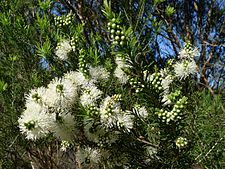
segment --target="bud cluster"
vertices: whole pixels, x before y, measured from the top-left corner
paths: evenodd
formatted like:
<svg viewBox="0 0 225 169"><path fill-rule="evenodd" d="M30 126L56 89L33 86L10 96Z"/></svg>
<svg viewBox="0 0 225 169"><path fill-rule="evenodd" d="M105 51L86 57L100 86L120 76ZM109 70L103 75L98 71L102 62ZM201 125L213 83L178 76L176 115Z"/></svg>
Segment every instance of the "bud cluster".
<svg viewBox="0 0 225 169"><path fill-rule="evenodd" d="M26 129L30 130L35 129L35 124L36 126L35 121L31 120L33 121L30 121L26 123L24 123L24 125L26 128Z"/></svg>
<svg viewBox="0 0 225 169"><path fill-rule="evenodd" d="M160 73L158 71L157 73L153 73L150 77L149 80L150 82L158 93L160 91L163 89L161 82L162 82L162 77Z"/></svg>
<svg viewBox="0 0 225 169"><path fill-rule="evenodd" d="M109 23L108 21L108 29L110 33L110 37L112 40L113 45L118 45L123 46L125 42L125 35L121 27L119 22L115 19L117 18L113 18Z"/></svg>
<svg viewBox="0 0 225 169"><path fill-rule="evenodd" d="M180 90L176 90L175 92L171 93L168 97L168 98L171 102L175 102L178 98L180 96L181 92Z"/></svg>
<svg viewBox="0 0 225 169"><path fill-rule="evenodd" d="M100 136L97 144L99 147L104 147L105 145L109 145L110 143L110 138L106 136Z"/></svg>
<svg viewBox="0 0 225 169"><path fill-rule="evenodd" d="M181 119L182 111L185 107L187 103L187 97L183 96L182 98L178 100L171 111L169 111L162 109L156 111L156 113L158 116L162 121L162 122L166 122L167 124L172 121L176 121L180 119Z"/></svg>
<svg viewBox="0 0 225 169"><path fill-rule="evenodd" d="M79 64L78 65L80 70L85 74L87 74L88 73L87 68L87 66L85 58L85 54L83 49L80 49L79 52Z"/></svg>
<svg viewBox="0 0 225 169"><path fill-rule="evenodd" d="M89 113L92 115L98 115L99 113L99 109L93 105L90 105L88 108Z"/></svg>
<svg viewBox="0 0 225 169"><path fill-rule="evenodd" d="M187 51L191 51L192 49L192 45L189 40L188 42L186 42L184 46Z"/></svg>
<svg viewBox="0 0 225 169"><path fill-rule="evenodd" d="M142 85L140 81L137 80L139 79L134 78L130 78L129 80L129 84L134 88L136 93L138 93L142 91L144 87L143 83Z"/></svg>
<svg viewBox="0 0 225 169"><path fill-rule="evenodd" d="M78 49L79 48L77 44L78 44L79 40L78 36L75 36L74 38L73 36L70 42L71 46L73 51L76 52Z"/></svg>
<svg viewBox="0 0 225 169"><path fill-rule="evenodd" d="M67 26L71 24L73 19L73 15L71 11L69 14L60 16L56 16L54 17L55 23L57 26L62 27Z"/></svg>
<svg viewBox="0 0 225 169"><path fill-rule="evenodd" d="M168 67L172 67L174 63L174 59L169 59L167 63Z"/></svg>
<svg viewBox="0 0 225 169"><path fill-rule="evenodd" d="M186 138L182 137L178 137L176 141L176 145L178 148L182 148L186 146L188 142Z"/></svg>
<svg viewBox="0 0 225 169"><path fill-rule="evenodd" d="M112 103L114 102L118 102L122 100L121 98L121 94L116 94L111 97L112 101L111 99Z"/></svg>

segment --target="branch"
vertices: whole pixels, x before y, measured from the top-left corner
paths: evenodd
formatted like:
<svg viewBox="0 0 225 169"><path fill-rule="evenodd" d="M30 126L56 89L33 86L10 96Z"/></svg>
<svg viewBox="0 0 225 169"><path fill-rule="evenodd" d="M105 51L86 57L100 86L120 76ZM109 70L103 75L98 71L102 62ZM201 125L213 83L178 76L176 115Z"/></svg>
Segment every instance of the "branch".
<svg viewBox="0 0 225 169"><path fill-rule="evenodd" d="M201 72L199 67L197 67L198 70L200 74L200 78L205 82L203 83L199 82L199 84L200 84L208 88L208 89L212 95L213 96L215 96L215 92L213 90L210 86L209 83L204 74L201 73L203 72Z"/></svg>
<svg viewBox="0 0 225 169"><path fill-rule="evenodd" d="M159 145L156 145L149 142L145 140L141 139L142 137L136 139L141 142L146 144L155 148L159 148Z"/></svg>
<svg viewBox="0 0 225 169"><path fill-rule="evenodd" d="M220 44L210 43L206 41L203 41L204 43L210 46L216 47L220 46L225 47L225 45L224 44Z"/></svg>

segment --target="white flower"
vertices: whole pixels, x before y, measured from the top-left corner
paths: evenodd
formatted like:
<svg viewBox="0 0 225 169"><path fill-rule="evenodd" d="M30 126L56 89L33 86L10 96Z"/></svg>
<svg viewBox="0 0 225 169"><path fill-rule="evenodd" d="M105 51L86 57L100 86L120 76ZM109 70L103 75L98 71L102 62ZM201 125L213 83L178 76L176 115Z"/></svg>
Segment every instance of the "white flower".
<svg viewBox="0 0 225 169"><path fill-rule="evenodd" d="M199 53L197 48L191 49L183 48L179 53L178 58L181 59L186 59L191 60L195 58L195 55L196 57Z"/></svg>
<svg viewBox="0 0 225 169"><path fill-rule="evenodd" d="M63 114L59 114L54 124L55 124L53 129L52 130L53 133L55 137L59 138L59 139L67 141L71 141L73 137L73 136L75 133L75 126L74 117L69 113L61 113Z"/></svg>
<svg viewBox="0 0 225 169"><path fill-rule="evenodd" d="M88 147L84 147L86 148L79 148L77 152L76 153L76 157L79 163L80 163L86 167L90 167L89 168L93 167L97 167L100 161L101 155L100 150Z"/></svg>
<svg viewBox="0 0 225 169"><path fill-rule="evenodd" d="M126 60L120 57L116 57L115 63L116 61L117 66L121 68L130 67L130 66L126 64Z"/></svg>
<svg viewBox="0 0 225 169"><path fill-rule="evenodd" d="M72 82L78 86L84 86L90 83L90 80L86 78L82 72L80 71L73 71L69 72L64 75L65 79L68 79L72 81Z"/></svg>
<svg viewBox="0 0 225 169"><path fill-rule="evenodd" d="M146 149L145 154L146 152L145 158L147 158L143 161L146 163L150 163L155 157L158 157L156 156L157 152L157 149L154 147L150 146L146 146Z"/></svg>
<svg viewBox="0 0 225 169"><path fill-rule="evenodd" d="M161 71L159 72L161 76L161 77L165 77L170 73L168 68L164 68L159 70Z"/></svg>
<svg viewBox="0 0 225 169"><path fill-rule="evenodd" d="M161 84L163 88L164 91L168 91L171 83L173 82L174 78L172 75L169 74L163 78L162 79Z"/></svg>
<svg viewBox="0 0 225 169"><path fill-rule="evenodd" d="M190 61L184 60L185 61L177 62L174 66L175 76L180 79L184 79L190 75L191 74L193 74L197 72L197 66L194 60Z"/></svg>
<svg viewBox="0 0 225 169"><path fill-rule="evenodd" d="M111 97L107 96L103 101L101 105L100 106L100 120L103 126L107 127L108 128L112 128L116 123L116 115L120 113L121 110L119 102L115 101L113 97Z"/></svg>
<svg viewBox="0 0 225 169"><path fill-rule="evenodd" d="M69 57L67 56L70 51L72 51L72 46L71 48L70 41L68 40L62 40L57 46L55 53L59 58L61 60L65 60Z"/></svg>
<svg viewBox="0 0 225 169"><path fill-rule="evenodd" d="M94 79L95 81L102 80L107 80L109 76L109 72L106 71L105 68L104 68L101 66L99 66L95 67L89 66L89 72L93 80Z"/></svg>
<svg viewBox="0 0 225 169"><path fill-rule="evenodd" d="M156 148L151 146L147 146L146 149L147 153L149 156L153 156L156 155L157 151L157 149Z"/></svg>
<svg viewBox="0 0 225 169"><path fill-rule="evenodd" d="M81 96L80 95L80 100L81 104L85 107L90 105L94 105L97 100L101 97L103 92L98 89L94 84L90 84L86 85Z"/></svg>
<svg viewBox="0 0 225 169"><path fill-rule="evenodd" d="M128 77L121 68L117 67L114 72L114 76L118 78L119 82L122 84L126 84L129 78Z"/></svg>
<svg viewBox="0 0 225 169"><path fill-rule="evenodd" d="M130 67L130 66L126 64L125 60L121 59L123 58L118 57L117 56L116 61L117 66L114 72L114 76L117 77L120 82L121 83L123 84L127 83L128 79L129 79L125 72L124 73L123 69L126 69Z"/></svg>
<svg viewBox="0 0 225 169"><path fill-rule="evenodd" d="M173 102L169 99L170 94L168 93L164 93L163 96L162 100L163 104L163 106L169 105Z"/></svg>
<svg viewBox="0 0 225 169"><path fill-rule="evenodd" d="M129 130L133 128L133 117L134 119L133 115L130 114L129 111L125 111L127 112L121 112L121 113L117 115L117 127L119 128L123 128L127 130L129 132L131 131Z"/></svg>
<svg viewBox="0 0 225 169"><path fill-rule="evenodd" d="M49 114L45 108L36 103L32 103L28 104L27 108L23 113L18 120L19 124L20 131L24 134L25 134L27 139L35 140L46 136L49 132L54 124L54 120L55 118L54 114Z"/></svg>
<svg viewBox="0 0 225 169"><path fill-rule="evenodd" d="M103 135L105 132L103 128L99 125L95 125L94 123L94 119L90 118L85 118L84 121L84 133L88 140L93 141L93 142L98 143L99 141L99 136Z"/></svg>
<svg viewBox="0 0 225 169"><path fill-rule="evenodd" d="M30 94L25 95L26 100L26 104L30 104L28 103L33 102L41 104L42 102L42 98L46 91L46 88L42 87L40 87L36 89L31 89L29 93Z"/></svg>
<svg viewBox="0 0 225 169"><path fill-rule="evenodd" d="M155 77L155 73L152 74L147 77L147 82L152 82L153 81Z"/></svg>
<svg viewBox="0 0 225 169"><path fill-rule="evenodd" d="M63 78L55 78L48 86L48 87L44 96L43 97L43 101L47 106L55 108L64 108L72 104L75 100L77 96L77 87L71 80Z"/></svg>
<svg viewBox="0 0 225 169"><path fill-rule="evenodd" d="M145 119L148 115L148 113L145 107L143 105L142 107L139 105L134 105L136 106L132 109L137 113L138 117L139 115L140 117Z"/></svg>

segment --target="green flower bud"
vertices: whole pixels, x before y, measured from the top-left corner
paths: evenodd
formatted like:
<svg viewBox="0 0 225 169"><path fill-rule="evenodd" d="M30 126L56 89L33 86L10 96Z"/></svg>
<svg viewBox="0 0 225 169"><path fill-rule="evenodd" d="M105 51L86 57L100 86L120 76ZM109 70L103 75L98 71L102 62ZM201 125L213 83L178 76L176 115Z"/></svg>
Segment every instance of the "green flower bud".
<svg viewBox="0 0 225 169"><path fill-rule="evenodd" d="M114 34L115 32L115 30L113 28L111 31L111 34Z"/></svg>
<svg viewBox="0 0 225 169"><path fill-rule="evenodd" d="M119 40L120 38L121 37L117 36L116 35L115 40Z"/></svg>
<svg viewBox="0 0 225 169"><path fill-rule="evenodd" d="M116 31L116 35L120 35L121 32L118 30Z"/></svg>
<svg viewBox="0 0 225 169"><path fill-rule="evenodd" d="M115 45L118 45L118 41L113 41L114 46Z"/></svg>
<svg viewBox="0 0 225 169"><path fill-rule="evenodd" d="M114 28L116 28L116 24L114 22L111 27Z"/></svg>
<svg viewBox="0 0 225 169"><path fill-rule="evenodd" d="M121 40L120 45L123 46L124 44L123 40L122 42Z"/></svg>
<svg viewBox="0 0 225 169"><path fill-rule="evenodd" d="M125 36L121 36L121 40L124 40L125 38Z"/></svg>

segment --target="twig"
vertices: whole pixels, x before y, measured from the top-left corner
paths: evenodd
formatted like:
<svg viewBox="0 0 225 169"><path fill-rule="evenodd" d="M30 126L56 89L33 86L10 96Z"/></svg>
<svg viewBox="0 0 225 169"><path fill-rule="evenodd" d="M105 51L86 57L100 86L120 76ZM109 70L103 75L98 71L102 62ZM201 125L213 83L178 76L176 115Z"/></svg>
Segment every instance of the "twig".
<svg viewBox="0 0 225 169"><path fill-rule="evenodd" d="M149 145L155 148L158 148L159 146L160 145L156 145L149 142L145 140L138 138L136 139L141 142Z"/></svg>
<svg viewBox="0 0 225 169"><path fill-rule="evenodd" d="M210 46L216 47L219 46L225 47L225 45L223 44L218 44L210 43L206 41L203 41L204 43Z"/></svg>

